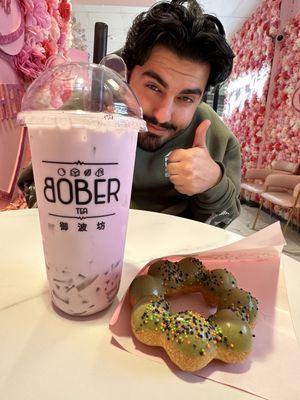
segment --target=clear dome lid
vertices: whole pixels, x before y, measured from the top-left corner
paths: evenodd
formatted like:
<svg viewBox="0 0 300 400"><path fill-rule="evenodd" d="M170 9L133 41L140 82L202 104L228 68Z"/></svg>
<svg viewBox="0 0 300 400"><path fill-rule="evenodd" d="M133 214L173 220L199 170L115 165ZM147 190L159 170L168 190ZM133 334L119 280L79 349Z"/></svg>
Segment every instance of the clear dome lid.
<svg viewBox="0 0 300 400"><path fill-rule="evenodd" d="M41 112L40 115L45 115L42 111L52 112L56 115L58 111L64 111L68 114L70 113L84 116L84 114L91 116L91 113L111 114L115 114L126 117L133 117L139 120L142 129L144 125L142 109L136 97L131 89L124 79L121 74L126 75L126 68L122 59L118 57L121 61L118 65L119 73L104 65L98 65L90 63L62 63L48 69L37 78L28 88L22 100L21 113L17 116L20 123L28 123L28 114L37 114L36 111ZM124 65L125 70L121 72L120 67Z"/></svg>

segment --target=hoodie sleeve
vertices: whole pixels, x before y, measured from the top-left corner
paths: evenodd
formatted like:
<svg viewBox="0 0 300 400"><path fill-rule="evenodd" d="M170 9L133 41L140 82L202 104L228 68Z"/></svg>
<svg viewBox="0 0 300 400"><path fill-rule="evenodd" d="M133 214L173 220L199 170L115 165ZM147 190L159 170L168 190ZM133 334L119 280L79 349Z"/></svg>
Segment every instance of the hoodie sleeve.
<svg viewBox="0 0 300 400"><path fill-rule="evenodd" d="M214 115L214 113L211 109L209 118L212 122L212 129L207 145L212 158L218 163L222 171L222 177L219 183L215 186L202 193L192 196L189 201L190 211L194 219L224 228L232 222L240 213L240 204L239 200L241 180L241 159L239 142L236 138L225 125L218 116Z"/></svg>
<svg viewBox="0 0 300 400"><path fill-rule="evenodd" d="M37 207L36 195L34 179L32 166L31 162L21 173L19 177L17 182L18 186L23 193L29 208Z"/></svg>

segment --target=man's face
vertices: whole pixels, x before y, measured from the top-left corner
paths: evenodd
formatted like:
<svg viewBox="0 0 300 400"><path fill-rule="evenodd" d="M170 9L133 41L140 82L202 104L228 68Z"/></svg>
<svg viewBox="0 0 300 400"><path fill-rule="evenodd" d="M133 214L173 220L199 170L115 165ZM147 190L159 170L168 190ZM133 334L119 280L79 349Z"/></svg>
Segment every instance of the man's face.
<svg viewBox="0 0 300 400"><path fill-rule="evenodd" d="M173 52L162 46L155 46L145 64L141 66L137 65L132 70L129 83L136 95L142 107L145 121L147 122L148 132L140 132L138 142L139 146L146 150L153 151L159 148L179 131L187 127L190 123L197 107L201 100L209 77L210 69L209 64L200 62L192 61L184 58L180 58Z"/></svg>

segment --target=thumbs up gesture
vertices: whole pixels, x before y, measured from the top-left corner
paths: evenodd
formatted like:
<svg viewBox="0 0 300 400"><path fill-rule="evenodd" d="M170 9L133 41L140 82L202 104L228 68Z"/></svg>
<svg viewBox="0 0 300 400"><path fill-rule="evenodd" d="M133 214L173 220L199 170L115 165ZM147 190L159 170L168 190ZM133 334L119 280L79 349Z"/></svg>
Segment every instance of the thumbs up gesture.
<svg viewBox="0 0 300 400"><path fill-rule="evenodd" d="M186 149L176 149L168 156L167 173L168 171L170 181L174 184L176 190L179 192L190 196L204 192L214 186L220 181L222 174L221 169L219 166L211 157L206 146L206 134L211 122L208 120L204 120L197 127L192 148Z"/></svg>

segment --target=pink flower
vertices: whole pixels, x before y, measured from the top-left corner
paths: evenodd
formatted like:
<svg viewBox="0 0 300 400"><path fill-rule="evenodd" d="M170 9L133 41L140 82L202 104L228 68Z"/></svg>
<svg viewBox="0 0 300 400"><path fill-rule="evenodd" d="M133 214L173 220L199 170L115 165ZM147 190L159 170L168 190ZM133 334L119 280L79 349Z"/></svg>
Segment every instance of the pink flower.
<svg viewBox="0 0 300 400"><path fill-rule="evenodd" d="M64 21L69 21L71 16L71 4L66 0L61 0L58 8L61 16L62 17Z"/></svg>
<svg viewBox="0 0 300 400"><path fill-rule="evenodd" d="M60 36L60 28L56 19L52 16L51 19L51 26L49 31L49 35L54 41L58 41Z"/></svg>
<svg viewBox="0 0 300 400"><path fill-rule="evenodd" d="M29 82L36 78L45 68L45 64L48 58L59 53L63 55L67 55L69 43L68 39L70 32L70 19L67 14L72 10L68 0L20 0L20 5L23 12L25 24L25 43L23 48L19 54L14 57L14 63L19 73L25 81Z"/></svg>
<svg viewBox="0 0 300 400"><path fill-rule="evenodd" d="M45 0L31 0L30 3L30 12L26 14L26 25L33 26L38 26L41 28L45 29L49 29L51 22L50 17L48 11L47 4Z"/></svg>
<svg viewBox="0 0 300 400"><path fill-rule="evenodd" d="M36 79L40 72L44 70L44 65L46 57L44 53L44 49L38 44L32 40L26 43L21 51L18 55L14 57L14 63L18 71L19 71L25 75L27 81L29 79Z"/></svg>
<svg viewBox="0 0 300 400"><path fill-rule="evenodd" d="M291 109L291 99L295 86L300 78L299 72L300 48L299 29L300 25L299 18L295 17L284 28L285 39L281 47L278 69L269 117L268 121L265 121L266 114L266 103L269 87L269 76L266 80L260 96L254 93L245 100L243 105L234 109L230 100L234 98L234 94L231 90L231 97L225 98L224 120L238 138L241 145L242 163L242 173L252 167L257 167L259 159L262 166L269 165L273 159L282 159L296 162L300 161L299 151L300 147L300 127ZM228 84L229 89L232 82L252 72L258 77L262 74L264 66L269 66L269 71L274 57L274 40L271 36L278 34L280 4L280 0L264 0L259 8L252 15L237 34L233 37L232 46L236 55L232 74ZM235 100L235 105L240 103Z"/></svg>
<svg viewBox="0 0 300 400"><path fill-rule="evenodd" d="M52 40L45 40L43 43L44 51L45 49L45 54L47 59L52 56L57 54L58 47L56 42Z"/></svg>

